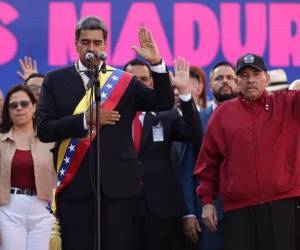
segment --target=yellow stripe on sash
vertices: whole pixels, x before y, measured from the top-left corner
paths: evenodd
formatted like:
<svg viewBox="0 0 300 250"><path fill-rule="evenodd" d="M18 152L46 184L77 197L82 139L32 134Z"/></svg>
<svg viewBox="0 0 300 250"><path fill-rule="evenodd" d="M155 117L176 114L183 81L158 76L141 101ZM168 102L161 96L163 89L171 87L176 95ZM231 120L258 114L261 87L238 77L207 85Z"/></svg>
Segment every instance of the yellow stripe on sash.
<svg viewBox="0 0 300 250"><path fill-rule="evenodd" d="M87 111L89 107L92 89L90 88L86 93L77 106L74 111L73 114L74 115L86 112ZM63 158L67 149L68 146L71 139L69 137L68 139L64 139L61 143L59 147L57 165L57 173L58 173L62 164ZM115 69L115 68L108 66L107 65L107 70L106 74L99 74L100 86L101 89L103 86L109 78ZM94 96L92 96L92 101L94 101Z"/></svg>

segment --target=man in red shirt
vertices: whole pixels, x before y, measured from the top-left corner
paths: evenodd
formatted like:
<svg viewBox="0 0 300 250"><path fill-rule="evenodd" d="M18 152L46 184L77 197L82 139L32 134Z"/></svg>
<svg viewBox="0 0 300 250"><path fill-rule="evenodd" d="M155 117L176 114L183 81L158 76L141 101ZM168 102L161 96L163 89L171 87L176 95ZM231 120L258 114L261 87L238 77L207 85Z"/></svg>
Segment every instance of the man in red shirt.
<svg viewBox="0 0 300 250"><path fill-rule="evenodd" d="M237 66L238 85L240 92L239 97L227 101L218 106L212 116L206 132L201 150L196 164L195 173L200 182L196 192L201 198L203 206L202 217L205 224L210 230L215 231L217 227L217 216L214 201L219 191L221 196L224 209L224 230L225 250L291 250L295 250L294 203L294 197L300 196L300 142L300 91L279 92L269 95L265 90L269 80L266 67L262 58L253 54L247 54L238 59Z"/></svg>

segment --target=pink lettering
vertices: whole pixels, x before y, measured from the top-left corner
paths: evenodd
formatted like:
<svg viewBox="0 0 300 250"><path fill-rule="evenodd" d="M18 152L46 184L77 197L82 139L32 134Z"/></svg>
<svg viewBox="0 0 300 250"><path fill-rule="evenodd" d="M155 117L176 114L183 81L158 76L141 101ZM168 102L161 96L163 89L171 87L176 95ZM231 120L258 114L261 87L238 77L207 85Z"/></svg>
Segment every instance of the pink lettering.
<svg viewBox="0 0 300 250"><path fill-rule="evenodd" d="M49 10L49 51L48 49L49 57L49 65L55 66L59 66L66 65L69 61L69 59L74 62L77 58L77 55L75 47L75 27L77 20L75 5L72 3L56 3L52 2L54 3L50 3Z"/></svg>
<svg viewBox="0 0 300 250"><path fill-rule="evenodd" d="M155 4L151 3L133 3L128 13L127 17L125 21L115 48L114 54L112 62L113 65L123 65L129 60L135 57L135 52L131 48L132 44L133 45L139 46L138 35L138 30L141 25L144 25L151 30L152 34L158 45L162 56L165 60L167 64L172 64L172 57L167 38L164 31L159 15L156 8Z"/></svg>
<svg viewBox="0 0 300 250"><path fill-rule="evenodd" d="M222 39L221 41L223 54L226 59L231 62L236 62L237 58L243 54L248 53L255 53L263 56L265 50L267 39L267 27L266 4L261 3L249 4L245 4L245 30L245 39L242 39L241 30L241 8L240 4L236 3L222 3L221 6L221 14L220 12L221 24Z"/></svg>
<svg viewBox="0 0 300 250"><path fill-rule="evenodd" d="M65 65L69 62L74 62L78 57L75 46L75 27L78 20L75 5L76 4L66 2L64 3L50 3L49 12L49 65L56 66L60 66ZM110 3L82 3L81 16L94 15L101 16L101 18L106 24L109 31L110 26ZM110 50L107 51L110 53Z"/></svg>
<svg viewBox="0 0 300 250"><path fill-rule="evenodd" d="M16 37L7 29L1 25L0 28L0 38L1 36L0 43L0 65L7 63L13 59L17 52L18 47L18 43ZM7 3L4 2L0 2L0 20L2 24L8 25L19 17L19 14L16 9Z"/></svg>
<svg viewBox="0 0 300 250"><path fill-rule="evenodd" d="M176 3L174 9L174 56L183 56L190 60L191 64L202 66L206 66L211 63L217 54L219 46L219 31L217 19L213 11L203 4L193 3Z"/></svg>
<svg viewBox="0 0 300 250"><path fill-rule="evenodd" d="M290 59L294 67L295 66L300 66L300 5L295 3L283 4L277 4L273 3L275 4L270 4L270 65L275 66L291 66Z"/></svg>

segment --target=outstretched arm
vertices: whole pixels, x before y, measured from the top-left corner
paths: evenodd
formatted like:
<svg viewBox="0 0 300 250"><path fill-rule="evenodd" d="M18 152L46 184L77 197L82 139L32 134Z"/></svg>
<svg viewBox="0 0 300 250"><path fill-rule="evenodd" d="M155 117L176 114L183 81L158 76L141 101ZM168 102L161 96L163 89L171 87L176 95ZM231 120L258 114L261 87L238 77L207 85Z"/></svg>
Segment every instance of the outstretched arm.
<svg viewBox="0 0 300 250"><path fill-rule="evenodd" d="M174 62L175 75L173 77L171 74L171 80L173 84L178 90L180 98L180 104L183 117L180 116L173 124L173 131L174 139L179 140L192 140L190 141L198 140L202 137L202 133L201 124L197 108L191 96L191 93L189 85L189 63L183 57L178 57Z"/></svg>
<svg viewBox="0 0 300 250"><path fill-rule="evenodd" d="M132 49L140 56L150 63L150 68L151 68L154 86L153 90L148 89L142 84L137 84L136 89L137 89L136 93L138 94L137 105L137 110L146 111L158 111L167 110L172 108L174 104L174 95L169 76L167 68L164 62L161 58L159 50L157 45L155 41L152 36L151 32L146 27L142 26L139 30L138 35L140 47L132 46Z"/></svg>

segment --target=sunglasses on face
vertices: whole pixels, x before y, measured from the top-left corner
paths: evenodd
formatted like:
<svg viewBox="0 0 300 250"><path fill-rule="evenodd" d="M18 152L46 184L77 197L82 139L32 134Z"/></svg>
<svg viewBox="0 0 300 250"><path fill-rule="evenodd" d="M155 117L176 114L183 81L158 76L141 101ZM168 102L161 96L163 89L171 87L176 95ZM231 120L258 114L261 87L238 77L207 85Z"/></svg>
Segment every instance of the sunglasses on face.
<svg viewBox="0 0 300 250"><path fill-rule="evenodd" d="M8 105L10 109L17 109L20 104L21 109L22 107L23 109L28 107L30 103L31 102L27 100L23 100L19 102L15 101L8 104L10 105Z"/></svg>

